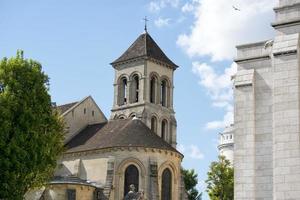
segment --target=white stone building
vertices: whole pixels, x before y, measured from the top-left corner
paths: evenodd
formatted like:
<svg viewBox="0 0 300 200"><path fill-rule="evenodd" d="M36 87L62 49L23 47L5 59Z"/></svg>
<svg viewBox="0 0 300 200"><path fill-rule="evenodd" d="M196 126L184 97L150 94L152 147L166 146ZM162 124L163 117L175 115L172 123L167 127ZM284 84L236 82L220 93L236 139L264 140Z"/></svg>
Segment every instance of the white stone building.
<svg viewBox="0 0 300 200"><path fill-rule="evenodd" d="M59 200L64 199L77 199L86 200L96 199L123 200L129 189L129 185L133 184L137 190L144 193L144 199L153 200L178 200L185 199L185 192L181 175L181 162L184 156L176 150L176 128L177 124L173 107L173 92L174 84L173 80L174 72L178 66L173 63L163 52L147 32L139 36L135 42L116 60L112 64L115 71L114 92L114 101L110 120L107 119L91 97L87 97L80 101L63 105L58 107L66 123L66 151L63 156L58 162L58 166L54 178L44 192L42 198Z"/></svg>
<svg viewBox="0 0 300 200"><path fill-rule="evenodd" d="M231 164L233 164L234 160L234 128L233 124L224 129L224 131L219 134L219 146L218 144L219 155L223 156L230 161Z"/></svg>
<svg viewBox="0 0 300 200"><path fill-rule="evenodd" d="M280 0L278 6L274 9L276 16L275 22L272 23L275 33L275 38L265 41L237 46L237 57L236 61L238 68L234 84L234 98L235 116L234 123L235 131L234 135L235 145L234 158L235 180L235 199L240 200L296 200L300 199L300 63L299 41L300 25L300 0Z"/></svg>

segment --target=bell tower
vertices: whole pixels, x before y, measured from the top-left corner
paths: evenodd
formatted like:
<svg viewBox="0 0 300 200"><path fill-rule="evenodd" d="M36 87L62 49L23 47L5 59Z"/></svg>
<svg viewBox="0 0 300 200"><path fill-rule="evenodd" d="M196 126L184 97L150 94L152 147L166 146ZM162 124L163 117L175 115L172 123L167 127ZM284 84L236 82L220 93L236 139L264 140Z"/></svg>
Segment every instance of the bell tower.
<svg viewBox="0 0 300 200"><path fill-rule="evenodd" d="M111 111L111 119L124 119L132 117L140 118L150 129L174 147L176 147L176 125L175 113L173 107L173 80L174 72L178 66L169 59L160 48L145 29L145 32L139 36L131 46L117 59L111 63L115 71L114 88L114 100L113 107Z"/></svg>

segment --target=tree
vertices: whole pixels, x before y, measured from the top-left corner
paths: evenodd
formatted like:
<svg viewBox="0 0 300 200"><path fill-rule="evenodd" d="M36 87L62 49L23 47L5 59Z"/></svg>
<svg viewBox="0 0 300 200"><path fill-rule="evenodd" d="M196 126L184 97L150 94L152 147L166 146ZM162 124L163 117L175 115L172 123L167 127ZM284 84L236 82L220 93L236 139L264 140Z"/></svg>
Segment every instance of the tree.
<svg viewBox="0 0 300 200"><path fill-rule="evenodd" d="M218 162L212 162L210 166L210 170L208 173L208 179L206 180L207 186L207 191L209 196L211 200L230 200L234 199L234 171L228 160L223 156L219 156L219 158Z"/></svg>
<svg viewBox="0 0 300 200"><path fill-rule="evenodd" d="M41 186L47 182L53 174L58 156L60 156L63 150L63 123L58 114L51 106L51 99L48 93L49 87L49 81L48 76L43 73L41 65L37 62L32 60L24 59L22 51L18 51L17 56L9 59L5 58L0 61L0 84L1 88L0 93L0 155L0 199L23 199L24 194L30 189Z"/></svg>
<svg viewBox="0 0 300 200"><path fill-rule="evenodd" d="M202 194L202 193L199 194L198 190L196 188L197 182L198 184L197 176L199 176L195 173L194 169L190 170L188 170L182 169L182 172L184 180L185 190L187 191L188 197L189 200L201 200Z"/></svg>

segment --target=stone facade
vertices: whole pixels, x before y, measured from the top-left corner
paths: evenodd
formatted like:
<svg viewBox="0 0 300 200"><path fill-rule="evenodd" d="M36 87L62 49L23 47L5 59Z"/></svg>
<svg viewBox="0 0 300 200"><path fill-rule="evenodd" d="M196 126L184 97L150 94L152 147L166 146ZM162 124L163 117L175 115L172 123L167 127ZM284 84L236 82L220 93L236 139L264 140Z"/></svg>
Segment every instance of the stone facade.
<svg viewBox="0 0 300 200"><path fill-rule="evenodd" d="M235 148L234 157L235 179L235 199L250 199L274 199L278 200L289 199L299 199L300 195L300 133L299 114L300 110L299 103L300 99L299 92L300 77L299 52L300 14L300 0L281 0L278 7L274 8L276 15L276 21L271 25L274 27L276 34L273 40L238 46L238 50L236 62L238 65L238 69L235 79L234 89L235 107L235 118L234 122L235 130Z"/></svg>

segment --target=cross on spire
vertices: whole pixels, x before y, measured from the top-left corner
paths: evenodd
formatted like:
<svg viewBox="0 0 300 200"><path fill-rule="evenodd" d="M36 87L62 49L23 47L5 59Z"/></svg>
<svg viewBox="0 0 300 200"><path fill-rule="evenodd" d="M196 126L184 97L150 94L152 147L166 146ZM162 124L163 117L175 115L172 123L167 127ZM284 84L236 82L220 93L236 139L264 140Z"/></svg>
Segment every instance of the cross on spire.
<svg viewBox="0 0 300 200"><path fill-rule="evenodd" d="M143 19L145 23L145 27L144 28L145 32L147 32L147 23L149 20L148 21L147 17L146 15Z"/></svg>

